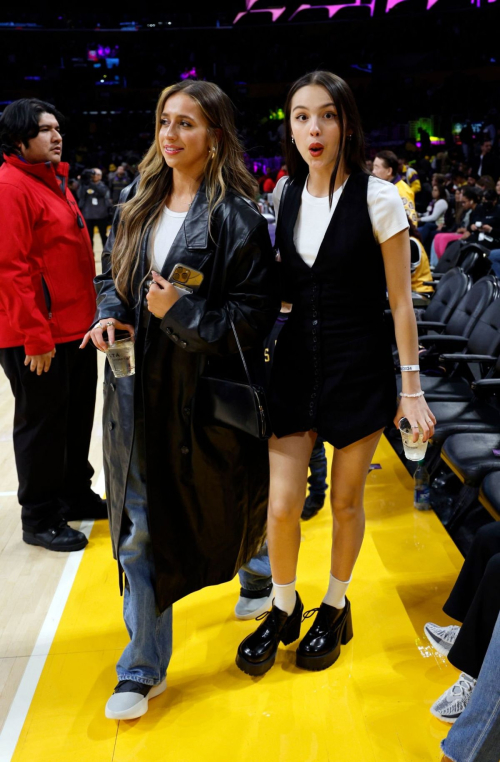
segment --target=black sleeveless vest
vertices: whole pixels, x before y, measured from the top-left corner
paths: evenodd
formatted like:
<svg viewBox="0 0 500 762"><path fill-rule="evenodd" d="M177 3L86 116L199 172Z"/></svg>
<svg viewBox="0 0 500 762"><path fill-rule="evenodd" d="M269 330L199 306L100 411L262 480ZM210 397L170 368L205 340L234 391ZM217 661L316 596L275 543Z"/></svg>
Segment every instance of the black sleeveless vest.
<svg viewBox="0 0 500 762"><path fill-rule="evenodd" d="M386 291L384 266L380 247L375 240L367 202L369 176L361 171L349 176L312 267L305 263L295 249L293 235L305 180L292 180L284 190L278 218L277 243L280 252L284 300L293 303L292 313L278 340L272 375L270 402L274 431L277 436L313 429L335 446L343 447L387 425L396 411L396 390L390 341L384 323Z"/></svg>

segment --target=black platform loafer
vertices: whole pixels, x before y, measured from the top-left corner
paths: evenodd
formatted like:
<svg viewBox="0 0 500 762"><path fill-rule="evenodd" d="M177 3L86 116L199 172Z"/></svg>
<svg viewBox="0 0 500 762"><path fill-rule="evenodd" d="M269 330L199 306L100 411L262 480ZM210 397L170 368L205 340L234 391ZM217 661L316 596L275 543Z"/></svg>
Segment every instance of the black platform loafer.
<svg viewBox="0 0 500 762"><path fill-rule="evenodd" d="M346 606L342 609L337 609L324 603L319 608L306 612L304 619L309 618L313 613L318 612L315 621L299 645L296 654L296 663L298 667L313 671L319 671L328 668L338 659L342 645L346 645L353 636L351 610L350 601L346 597Z"/></svg>
<svg viewBox="0 0 500 762"><path fill-rule="evenodd" d="M271 611L265 612L256 619L264 619L255 632L245 638L239 646L236 659L236 663L240 670L252 676L259 676L264 674L273 666L280 641L286 646L299 638L303 609L303 605L298 592L293 613L288 615L273 604Z"/></svg>
<svg viewBox="0 0 500 762"><path fill-rule="evenodd" d="M23 541L31 545L40 546L52 551L65 552L77 551L83 549L88 543L87 537L82 532L72 529L65 521L61 520L55 525L42 532L32 533L23 529Z"/></svg>

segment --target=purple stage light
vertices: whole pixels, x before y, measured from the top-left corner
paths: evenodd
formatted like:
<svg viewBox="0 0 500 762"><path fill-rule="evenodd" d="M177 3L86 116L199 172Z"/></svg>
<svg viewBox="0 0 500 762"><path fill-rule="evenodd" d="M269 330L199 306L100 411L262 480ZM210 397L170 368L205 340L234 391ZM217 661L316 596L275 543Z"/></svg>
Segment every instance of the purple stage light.
<svg viewBox="0 0 500 762"><path fill-rule="evenodd" d="M189 78L196 78L197 76L197 72L195 67L194 66L191 70L181 73L180 76L181 80L185 80Z"/></svg>
<svg viewBox="0 0 500 762"><path fill-rule="evenodd" d="M259 2L259 0L246 0L246 10L238 13L234 19L233 24L237 23L244 17L250 14L261 13L271 13L273 24L285 14L287 21L290 21L300 14L305 11L327 10L329 19L332 19L341 9L348 8L368 8L372 17L374 13L377 0L352 0L348 2L332 4L326 4L304 3L294 8L290 4L280 7L255 7ZM385 12L388 13L396 6L407 1L405 0L378 0L379 5L382 1L385 5ZM472 6L479 8L483 5L488 4L496 3L498 0L470 0ZM434 7L440 0L427 0L426 11ZM261 5L268 6L269 0L267 2L263 1Z"/></svg>

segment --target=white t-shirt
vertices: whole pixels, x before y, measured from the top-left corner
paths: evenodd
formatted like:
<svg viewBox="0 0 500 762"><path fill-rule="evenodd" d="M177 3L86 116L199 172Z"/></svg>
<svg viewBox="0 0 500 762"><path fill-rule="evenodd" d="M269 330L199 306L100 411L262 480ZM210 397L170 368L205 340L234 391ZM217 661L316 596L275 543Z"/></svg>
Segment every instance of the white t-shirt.
<svg viewBox="0 0 500 762"><path fill-rule="evenodd" d="M294 243L297 251L303 260L310 266L314 264L325 234L344 188L349 179L333 194L332 205L330 209L328 196L319 198L313 196L308 192L306 181L302 194L301 203L294 230ZM370 175L368 183L367 202L375 240L381 244L399 232L409 227L405 210L397 188L391 183ZM281 196L287 178L283 177L278 182L273 192L273 202L277 220Z"/></svg>
<svg viewBox="0 0 500 762"><path fill-rule="evenodd" d="M163 267L173 242L177 235L187 215L187 212L175 212L170 210L165 206L162 214L156 228L155 232L150 241L149 248L149 253L153 265L153 269L160 274Z"/></svg>

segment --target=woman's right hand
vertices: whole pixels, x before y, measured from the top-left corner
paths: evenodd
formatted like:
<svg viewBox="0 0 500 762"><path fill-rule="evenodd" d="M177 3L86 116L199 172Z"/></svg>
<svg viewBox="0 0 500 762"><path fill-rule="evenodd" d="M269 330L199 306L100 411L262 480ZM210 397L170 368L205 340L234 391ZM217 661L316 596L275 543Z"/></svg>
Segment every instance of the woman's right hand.
<svg viewBox="0 0 500 762"><path fill-rule="evenodd" d="M108 318L104 317L99 320L89 332L85 335L79 348L84 348L88 343L90 339L98 349L103 351L107 350L109 344L113 344L115 340L115 329L119 329L127 331L132 338L134 335L134 328L132 325L123 323L113 318ZM104 341L103 334L105 330L108 335L108 342Z"/></svg>

